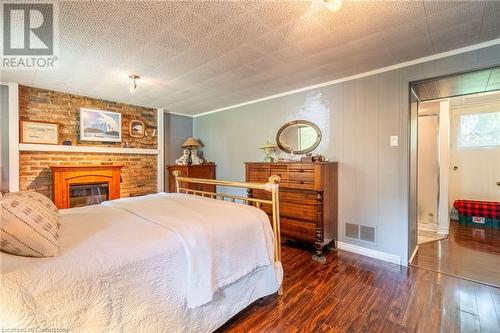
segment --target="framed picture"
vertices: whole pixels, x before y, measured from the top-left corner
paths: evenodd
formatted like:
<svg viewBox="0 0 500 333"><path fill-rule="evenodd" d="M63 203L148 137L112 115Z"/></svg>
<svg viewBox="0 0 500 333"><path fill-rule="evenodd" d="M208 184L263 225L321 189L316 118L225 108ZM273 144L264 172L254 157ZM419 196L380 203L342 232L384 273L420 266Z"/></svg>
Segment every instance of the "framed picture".
<svg viewBox="0 0 500 333"><path fill-rule="evenodd" d="M143 121L137 120L131 120L129 126L129 132L131 137L140 138L144 137L145 135L145 124Z"/></svg>
<svg viewBox="0 0 500 333"><path fill-rule="evenodd" d="M58 124L56 123L28 121L20 121L20 142L23 143L46 144L58 144Z"/></svg>
<svg viewBox="0 0 500 333"><path fill-rule="evenodd" d="M83 141L116 142L121 142L122 138L121 129L121 113L107 111L95 110L84 108L80 108L80 140Z"/></svg>

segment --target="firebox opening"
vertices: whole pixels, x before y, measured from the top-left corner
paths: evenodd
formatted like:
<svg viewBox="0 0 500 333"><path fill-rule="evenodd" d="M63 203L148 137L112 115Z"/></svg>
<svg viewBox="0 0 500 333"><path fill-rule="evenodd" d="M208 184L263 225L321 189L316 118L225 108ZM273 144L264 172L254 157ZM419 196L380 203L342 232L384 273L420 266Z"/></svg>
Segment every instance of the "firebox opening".
<svg viewBox="0 0 500 333"><path fill-rule="evenodd" d="M98 204L109 199L109 183L94 183L92 184L84 184L70 185L70 190L69 197L70 195L69 204L70 208L85 206L90 205Z"/></svg>

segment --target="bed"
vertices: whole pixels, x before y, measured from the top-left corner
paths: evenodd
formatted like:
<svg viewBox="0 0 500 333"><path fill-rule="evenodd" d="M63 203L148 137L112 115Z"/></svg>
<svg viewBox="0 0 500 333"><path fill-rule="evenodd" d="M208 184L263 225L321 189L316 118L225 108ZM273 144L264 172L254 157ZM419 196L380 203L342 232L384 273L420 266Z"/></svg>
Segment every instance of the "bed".
<svg viewBox="0 0 500 333"><path fill-rule="evenodd" d="M50 329L54 331L89 332L212 332L255 300L277 292L281 294L282 269L280 261L278 187L276 179L267 184L238 183L210 180L217 185L267 189L273 193L273 229L266 214L258 208L262 202L249 198L191 190L181 184L209 181L176 176L178 193L161 193L140 197L115 200L92 206L61 211L63 222L60 228L61 255L51 258L30 258L1 253L0 322L3 329Z"/></svg>

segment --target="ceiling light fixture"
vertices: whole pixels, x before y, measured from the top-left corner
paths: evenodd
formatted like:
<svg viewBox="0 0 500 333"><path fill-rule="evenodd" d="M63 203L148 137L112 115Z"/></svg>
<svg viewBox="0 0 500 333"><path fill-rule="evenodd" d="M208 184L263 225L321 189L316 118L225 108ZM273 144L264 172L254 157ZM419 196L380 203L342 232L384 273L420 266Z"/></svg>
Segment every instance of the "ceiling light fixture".
<svg viewBox="0 0 500 333"><path fill-rule="evenodd" d="M137 88L137 85L136 80L141 78L139 76L134 74L130 74L128 77L133 81L130 84L129 90L132 95L134 95Z"/></svg>
<svg viewBox="0 0 500 333"><path fill-rule="evenodd" d="M342 6L343 0L323 0L325 7L331 11L338 11Z"/></svg>

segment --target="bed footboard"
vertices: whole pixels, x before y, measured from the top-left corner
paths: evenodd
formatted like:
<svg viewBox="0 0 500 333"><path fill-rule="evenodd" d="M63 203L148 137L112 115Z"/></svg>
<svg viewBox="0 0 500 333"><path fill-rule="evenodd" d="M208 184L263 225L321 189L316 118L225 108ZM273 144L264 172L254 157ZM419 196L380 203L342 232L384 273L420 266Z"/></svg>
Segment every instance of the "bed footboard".
<svg viewBox="0 0 500 333"><path fill-rule="evenodd" d="M173 174L175 178L177 193L181 193L190 194L222 200L228 199L234 202L239 201L248 204L254 203L257 208L261 208L261 204L268 204L272 206L272 226L274 234L274 259L275 263L281 263L281 247L280 226L279 203L279 187L280 177L276 175L270 176L268 183L237 182L221 180L181 177L180 171L176 170ZM271 192L271 200L260 199L237 195L191 189L186 185L190 183L212 185L237 188L242 188L254 190L263 190ZM283 294L282 285L278 291L279 296Z"/></svg>

